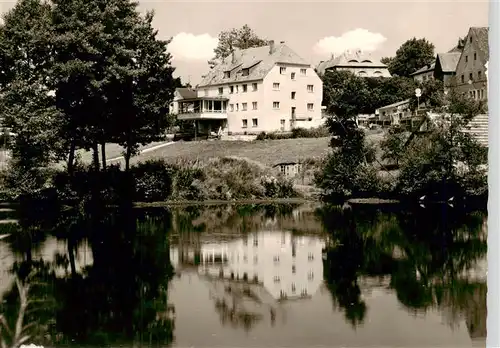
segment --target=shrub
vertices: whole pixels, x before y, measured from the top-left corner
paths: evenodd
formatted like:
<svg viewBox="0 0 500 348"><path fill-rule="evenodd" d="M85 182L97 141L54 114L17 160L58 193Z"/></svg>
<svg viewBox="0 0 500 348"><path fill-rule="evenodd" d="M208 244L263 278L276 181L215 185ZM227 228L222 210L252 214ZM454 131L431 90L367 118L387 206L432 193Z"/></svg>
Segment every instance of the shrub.
<svg viewBox="0 0 500 348"><path fill-rule="evenodd" d="M256 140L275 140L279 139L312 138L318 138L327 137L331 135L326 127L320 126L322 127L313 128L309 129L303 128L295 128L290 132L269 132L271 133L262 132L257 136Z"/></svg>
<svg viewBox="0 0 500 348"><path fill-rule="evenodd" d="M159 201L163 201L169 198L173 191L173 177L175 174L175 170L163 160L149 160L132 167L131 170L135 183L135 199L139 201L148 202Z"/></svg>

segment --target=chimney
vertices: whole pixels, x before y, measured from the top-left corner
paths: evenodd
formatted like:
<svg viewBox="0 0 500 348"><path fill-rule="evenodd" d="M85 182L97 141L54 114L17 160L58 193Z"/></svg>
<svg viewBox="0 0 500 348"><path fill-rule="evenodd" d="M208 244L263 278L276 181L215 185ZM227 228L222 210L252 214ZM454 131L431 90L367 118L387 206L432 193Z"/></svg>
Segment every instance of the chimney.
<svg viewBox="0 0 500 348"><path fill-rule="evenodd" d="M235 56L235 52L234 48L231 52L231 63L232 63L234 64L236 60Z"/></svg>
<svg viewBox="0 0 500 348"><path fill-rule="evenodd" d="M269 48L269 53L270 55L274 53L275 51L275 45L274 40L270 40L269 42L270 50Z"/></svg>

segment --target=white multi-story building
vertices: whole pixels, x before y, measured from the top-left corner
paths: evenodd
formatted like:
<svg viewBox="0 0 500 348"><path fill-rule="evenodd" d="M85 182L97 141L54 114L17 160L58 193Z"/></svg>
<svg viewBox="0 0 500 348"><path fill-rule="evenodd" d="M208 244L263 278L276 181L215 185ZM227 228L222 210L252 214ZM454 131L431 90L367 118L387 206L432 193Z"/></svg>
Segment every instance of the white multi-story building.
<svg viewBox="0 0 500 348"><path fill-rule="evenodd" d="M235 134L254 134L273 131L289 131L294 128L310 128L320 126L323 121L321 109L323 89L322 82L314 69L283 42L276 44L272 40L270 45L242 50L236 50L212 68L196 88L197 96L193 98L176 100L180 104L178 118L182 120L192 120L200 133L218 131ZM183 104L193 105L193 110L184 111Z"/></svg>
<svg viewBox="0 0 500 348"><path fill-rule="evenodd" d="M225 243L211 244L202 244L200 252L200 271L218 275L222 272L223 278L231 278L253 282L257 282L263 285L272 297L276 299L288 299L312 296L319 288L323 280L322 250L326 244L316 236L295 236L291 232L281 231L262 231L239 239ZM178 251L174 247L171 251L172 264L175 268L178 264Z"/></svg>

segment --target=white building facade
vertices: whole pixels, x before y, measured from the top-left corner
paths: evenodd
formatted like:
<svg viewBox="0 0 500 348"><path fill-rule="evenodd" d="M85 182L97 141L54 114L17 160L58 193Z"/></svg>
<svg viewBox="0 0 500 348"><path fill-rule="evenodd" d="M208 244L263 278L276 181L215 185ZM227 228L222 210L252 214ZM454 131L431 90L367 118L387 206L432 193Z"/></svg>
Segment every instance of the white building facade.
<svg viewBox="0 0 500 348"><path fill-rule="evenodd" d="M205 244L201 246L199 272L208 272L216 276L221 274L225 278L231 278L261 283L274 299L289 299L313 296L323 282L323 272L322 253L325 243L319 238L315 236L296 236L286 231L262 231L230 242L219 244ZM178 251L174 247L171 251L171 257L174 268L178 263Z"/></svg>
<svg viewBox="0 0 500 348"><path fill-rule="evenodd" d="M257 134L261 132L288 131L294 128L311 128L320 126L323 122L321 109L323 90L322 82L313 68L282 42L278 45L271 44L266 46L236 51L213 68L196 88L197 100L185 101L195 103L194 112L179 113L179 119L191 119L202 129L207 126L213 131L215 127L224 133L237 134Z"/></svg>

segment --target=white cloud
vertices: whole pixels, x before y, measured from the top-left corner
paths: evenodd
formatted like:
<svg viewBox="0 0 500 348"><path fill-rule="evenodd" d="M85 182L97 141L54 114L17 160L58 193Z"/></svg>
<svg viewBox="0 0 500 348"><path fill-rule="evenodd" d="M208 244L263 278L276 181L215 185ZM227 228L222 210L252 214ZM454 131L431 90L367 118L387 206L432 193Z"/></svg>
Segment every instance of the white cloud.
<svg viewBox="0 0 500 348"><path fill-rule="evenodd" d="M359 49L363 51L372 52L379 48L387 39L381 33L373 33L365 29L359 28L344 33L338 37L333 36L325 37L317 42L314 47L315 52L322 55L331 53L338 54L342 53L348 50L354 50Z"/></svg>
<svg viewBox="0 0 500 348"><path fill-rule="evenodd" d="M214 50L218 43L218 39L213 37L206 33L204 34L196 35L189 33L181 32L173 37L172 40L168 46L168 51L173 55L173 59L184 60L208 60L214 56Z"/></svg>

